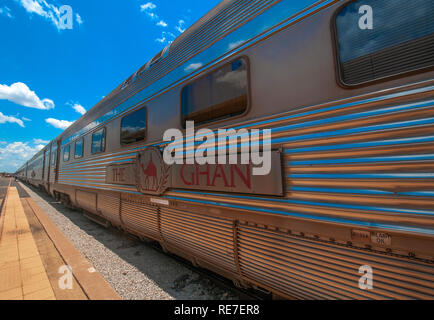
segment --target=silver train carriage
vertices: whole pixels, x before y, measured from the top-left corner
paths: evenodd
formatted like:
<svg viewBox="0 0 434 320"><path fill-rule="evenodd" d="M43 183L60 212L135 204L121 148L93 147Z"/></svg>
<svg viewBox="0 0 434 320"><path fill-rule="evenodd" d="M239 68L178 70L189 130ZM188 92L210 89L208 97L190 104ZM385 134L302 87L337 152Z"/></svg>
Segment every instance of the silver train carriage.
<svg viewBox="0 0 434 320"><path fill-rule="evenodd" d="M222 2L136 72L17 171L22 180L45 189L52 195L135 235L157 241L167 250L231 279L241 286L261 288L281 297L301 299L434 299L434 35L434 2L422 0L362 0L352 1L322 0L317 2L284 0L228 0ZM167 165L162 162L162 153L168 142L162 138L167 129L174 128L184 133L186 121L195 121L196 128L271 129L272 167L268 176L251 176L250 164L242 166L221 166ZM187 136L181 156L188 158L199 144Z"/></svg>

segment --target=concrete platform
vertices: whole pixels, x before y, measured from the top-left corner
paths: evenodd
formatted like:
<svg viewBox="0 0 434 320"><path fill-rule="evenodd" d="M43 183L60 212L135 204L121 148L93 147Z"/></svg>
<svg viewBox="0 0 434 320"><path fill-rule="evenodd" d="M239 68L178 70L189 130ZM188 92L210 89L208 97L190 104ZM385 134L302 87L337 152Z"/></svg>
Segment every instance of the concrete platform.
<svg viewBox="0 0 434 320"><path fill-rule="evenodd" d="M3 228L0 243L0 299L24 300L54 300L55 296L44 267L22 206L16 188L9 188L5 201L3 213Z"/></svg>
<svg viewBox="0 0 434 320"><path fill-rule="evenodd" d="M20 198L17 187L8 187L0 218L0 300L118 300L119 296L87 261L62 234L30 197ZM65 265L72 270L72 275L69 280L67 288L65 288Z"/></svg>

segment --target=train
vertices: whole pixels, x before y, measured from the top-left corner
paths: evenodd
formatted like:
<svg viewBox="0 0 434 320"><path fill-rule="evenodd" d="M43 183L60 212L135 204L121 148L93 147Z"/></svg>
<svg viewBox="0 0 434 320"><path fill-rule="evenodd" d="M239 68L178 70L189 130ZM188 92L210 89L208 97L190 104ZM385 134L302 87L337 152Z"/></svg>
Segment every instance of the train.
<svg viewBox="0 0 434 320"><path fill-rule="evenodd" d="M233 281L237 286L265 291L277 298L310 300L359 299L434 299L434 23L434 2L422 0L299 0L224 0L167 46L17 170L16 175L24 182L43 189L60 201L83 210L87 215L148 241L158 242L162 248ZM270 149L272 165L269 174L252 176L251 164L166 164L165 151L171 141L163 139L167 130L174 129L184 134L178 159L188 159L201 145L187 133L187 122L194 122L196 129L215 132L220 129L248 130L247 136L255 129L271 131ZM242 155L242 143L238 139L235 155Z"/></svg>

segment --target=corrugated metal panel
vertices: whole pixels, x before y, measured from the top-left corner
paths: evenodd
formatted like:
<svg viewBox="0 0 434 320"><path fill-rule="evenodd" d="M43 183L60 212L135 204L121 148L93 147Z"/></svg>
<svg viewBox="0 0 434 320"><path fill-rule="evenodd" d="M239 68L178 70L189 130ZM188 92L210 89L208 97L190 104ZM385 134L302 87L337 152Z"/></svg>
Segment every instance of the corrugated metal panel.
<svg viewBox="0 0 434 320"><path fill-rule="evenodd" d="M309 108L266 120L260 125L253 122L248 127L273 128L273 143L275 147L283 147L285 156L286 194L284 198L259 197L242 195L174 190L167 193L168 198L179 201L242 211L245 220L255 225L255 220L250 218L248 212L264 215L285 215L289 221L325 222L347 227L347 232L336 236L336 244L313 239L326 233L327 226L313 230L312 240L274 231L281 226L270 223L262 228L240 224L237 241L241 271L245 279L272 289L281 294L306 299L387 299L434 298L434 218L434 99L434 91L431 86L424 89L366 99L353 98L346 101ZM391 245L380 247L371 244L375 252L351 246L351 228L359 225L363 229L388 232L392 230L413 239L415 232L424 237L426 243L417 248L393 238ZM359 267L366 264L374 268L375 290L363 291L358 288Z"/></svg>
<svg viewBox="0 0 434 320"><path fill-rule="evenodd" d="M233 272L236 272L234 256L234 248L233 221L230 219L225 219L201 215L183 210L177 210L165 207L161 207L161 231L165 242L172 244L195 256Z"/></svg>
<svg viewBox="0 0 434 320"><path fill-rule="evenodd" d="M159 239L158 216L158 208L155 206L148 205L144 203L126 200L122 199L121 206L121 220L126 228L130 229L135 233L137 233L146 237L150 237L154 239Z"/></svg>
<svg viewBox="0 0 434 320"><path fill-rule="evenodd" d="M76 190L76 200L77 204L79 207L84 209L93 213L96 213L96 209L97 203L96 205L97 199L97 193L95 192L89 192L80 190Z"/></svg>
<svg viewBox="0 0 434 320"><path fill-rule="evenodd" d="M354 99L344 103L328 104L314 108L309 108L267 121L263 128L272 128L274 148L283 147L285 156L286 197L283 199L221 195L210 196L206 193L180 193L183 197L244 205L254 205L262 208L288 210L297 213L346 218L355 220L379 223L387 222L402 227L418 226L424 228L432 228L434 212L434 106L432 87L418 95L414 93L408 96L393 95L361 101ZM250 127L260 127L252 123Z"/></svg>
<svg viewBox="0 0 434 320"><path fill-rule="evenodd" d="M434 100L426 100L412 100L388 103L383 101L330 111L321 112L309 117L303 117L303 126L292 129L297 126L297 117L287 124L285 130L281 127L276 131L285 148L287 197L296 210L307 211L336 216L349 214L362 220L396 223L402 226L416 225L433 228L434 206L434 163L432 138L434 134Z"/></svg>
<svg viewBox="0 0 434 320"><path fill-rule="evenodd" d="M419 237L430 243L434 243L434 169L434 88L425 82L425 87L417 86L367 95L307 108L245 124L245 128L273 128L273 143L275 147L282 147L284 152L286 197L259 197L244 195L175 190L166 193L165 197L181 202L241 212L247 221L256 223L249 213L268 217L283 216L291 223L295 221L324 222L345 227L349 236L352 227L361 225L363 230L384 230L407 236L409 240ZM433 265L423 261L434 259L433 246L427 246L416 252L412 246L396 248L394 237L389 248L382 248L387 255L315 240L302 238L269 230L280 226L270 222L267 229L240 225L238 235L239 258L244 278L274 289L280 293L300 298L425 298L434 296L433 279ZM160 239L158 222L165 241L213 264L232 271L236 270L233 237L233 221L228 214L223 218L194 213L191 209L179 210L162 206L158 219L158 208L137 202L122 201L122 219L126 226L138 233ZM116 161L128 161L134 158L136 150L124 150L118 153L106 154L87 160L66 165L62 171L62 181L71 185L84 184L91 186L121 188L104 184L105 166ZM358 267L369 263L377 274L378 287L373 291L362 291L357 288ZM335 236L337 243L344 244L352 238L339 235ZM327 230L317 227L312 233L319 236ZM416 253L414 260L409 253ZM137 191L132 187L128 191Z"/></svg>
<svg viewBox="0 0 434 320"><path fill-rule="evenodd" d="M120 195L115 196L111 196L103 193L99 193L98 196L98 200L97 207L98 205L98 210L102 215L105 218L110 221L115 223L115 224L119 225L121 224L120 215Z"/></svg>
<svg viewBox="0 0 434 320"><path fill-rule="evenodd" d="M238 239L239 257L242 274L246 277L275 289L279 293L303 299L434 299L434 265L411 261L368 251L363 251L341 246L331 243L318 241L247 225L240 224L238 231ZM374 288L370 290L359 290L359 283L360 275L359 268L364 265L370 265L373 269Z"/></svg>
<svg viewBox="0 0 434 320"><path fill-rule="evenodd" d="M90 159L76 161L69 163L64 163L62 168L59 172L59 183L74 185L78 185L83 187L96 188L112 189L130 191L136 190L136 188L125 186L115 186L105 183L106 169L108 165L116 163L126 163L134 160L137 153L131 153L131 149L126 151L120 152L115 155L111 154L105 154L94 157Z"/></svg>

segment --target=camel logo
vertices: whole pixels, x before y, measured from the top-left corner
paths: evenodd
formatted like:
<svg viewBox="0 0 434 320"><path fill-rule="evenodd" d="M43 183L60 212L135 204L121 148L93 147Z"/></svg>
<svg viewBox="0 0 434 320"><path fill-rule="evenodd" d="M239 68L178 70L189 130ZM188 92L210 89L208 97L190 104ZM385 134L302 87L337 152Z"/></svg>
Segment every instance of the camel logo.
<svg viewBox="0 0 434 320"><path fill-rule="evenodd" d="M165 192L168 187L168 183L170 171L170 167L165 164L161 153L158 148L151 147L137 154L136 165L136 184L139 191L145 194L149 194L160 195Z"/></svg>

